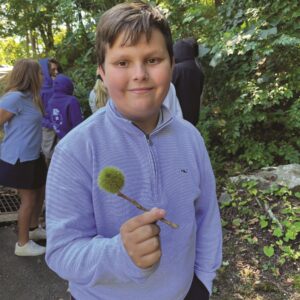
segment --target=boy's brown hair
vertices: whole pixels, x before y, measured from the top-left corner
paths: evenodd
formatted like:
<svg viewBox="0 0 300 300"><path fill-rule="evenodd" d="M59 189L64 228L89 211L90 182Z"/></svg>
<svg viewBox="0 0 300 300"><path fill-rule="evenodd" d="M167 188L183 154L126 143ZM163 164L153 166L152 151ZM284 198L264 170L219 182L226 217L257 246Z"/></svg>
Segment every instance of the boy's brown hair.
<svg viewBox="0 0 300 300"><path fill-rule="evenodd" d="M48 67L50 71L50 64L52 63L56 65L57 67L58 73L63 73L63 70L58 60L54 58L50 58L48 61Z"/></svg>
<svg viewBox="0 0 300 300"><path fill-rule="evenodd" d="M96 53L98 65L103 66L107 47L112 47L119 34L124 33L123 45L135 45L138 41L141 35L145 33L147 41L150 40L153 29L158 29L164 37L169 55L171 64L173 61L173 50L172 46L173 42L170 28L167 21L160 11L152 6L141 1L134 1L136 2L118 4L107 11L102 15L98 24L96 32Z"/></svg>

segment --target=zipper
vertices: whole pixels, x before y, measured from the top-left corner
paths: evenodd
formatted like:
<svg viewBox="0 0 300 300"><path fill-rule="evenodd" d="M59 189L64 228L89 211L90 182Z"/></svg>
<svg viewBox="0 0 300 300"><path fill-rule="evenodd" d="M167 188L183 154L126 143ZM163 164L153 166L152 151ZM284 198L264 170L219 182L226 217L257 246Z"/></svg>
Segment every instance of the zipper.
<svg viewBox="0 0 300 300"><path fill-rule="evenodd" d="M158 197L158 192L159 188L158 181L158 175L156 162L154 153L153 152L153 148L152 150L153 143L151 139L149 134L145 134L145 136L148 146L148 150L150 154L150 167L152 171L152 179L153 177L152 186L152 192L153 196L152 198L152 202L155 206L158 205L158 206L161 204Z"/></svg>
<svg viewBox="0 0 300 300"><path fill-rule="evenodd" d="M145 134L147 142L149 146L152 146L153 144L150 138L150 134Z"/></svg>
<svg viewBox="0 0 300 300"><path fill-rule="evenodd" d="M151 183L152 197L151 195L152 203L154 206L158 206L160 205L160 201L158 199L158 189L159 191L158 182L158 175L156 163L154 154L152 149L153 143L150 137L150 134L145 133L142 129L141 129L136 125L137 124L131 123L144 133L148 147L148 151L150 155L150 160L151 178L152 178Z"/></svg>

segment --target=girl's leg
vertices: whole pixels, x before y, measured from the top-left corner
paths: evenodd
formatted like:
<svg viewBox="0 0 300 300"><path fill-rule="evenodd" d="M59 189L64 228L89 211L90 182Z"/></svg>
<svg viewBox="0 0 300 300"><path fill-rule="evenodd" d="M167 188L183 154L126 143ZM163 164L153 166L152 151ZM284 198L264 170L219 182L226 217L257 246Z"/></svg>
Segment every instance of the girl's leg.
<svg viewBox="0 0 300 300"><path fill-rule="evenodd" d="M31 221L36 205L36 190L24 189L18 189L18 193L19 193L21 199L21 203L18 214L18 243L21 247L29 241L29 226L31 225ZM39 223L34 224L37 226L38 224Z"/></svg>
<svg viewBox="0 0 300 300"><path fill-rule="evenodd" d="M35 204L32 216L31 218L30 227L33 228L37 227L39 224L39 219L41 215L42 212L45 195L45 186L42 187L37 189L36 192L36 197Z"/></svg>

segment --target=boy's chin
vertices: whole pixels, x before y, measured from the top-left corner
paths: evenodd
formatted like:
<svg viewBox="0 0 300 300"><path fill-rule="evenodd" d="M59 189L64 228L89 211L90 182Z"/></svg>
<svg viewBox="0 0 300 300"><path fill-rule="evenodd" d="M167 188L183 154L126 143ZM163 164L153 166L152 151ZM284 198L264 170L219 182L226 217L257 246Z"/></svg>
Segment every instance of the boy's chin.
<svg viewBox="0 0 300 300"><path fill-rule="evenodd" d="M149 112L149 110L143 111L135 111L133 114L129 115L128 115L130 120L135 121L139 121L141 122L146 121L150 121L156 118L158 118L160 112L160 108L152 112Z"/></svg>
<svg viewBox="0 0 300 300"><path fill-rule="evenodd" d="M137 113L133 115L129 115L126 117L125 115L125 117L136 125L141 129L149 133L149 131L151 131L156 127L159 117L159 109L158 111L152 114L146 113L142 114L142 113L139 114Z"/></svg>
<svg viewBox="0 0 300 300"><path fill-rule="evenodd" d="M153 108L149 109L151 108L141 107L143 108L135 107L133 110L133 108L130 110L123 110L123 111L117 108L118 110L123 116L124 117L132 121L146 121L151 120L154 118L158 117L158 116L160 112L161 106L158 106L158 107L154 109Z"/></svg>

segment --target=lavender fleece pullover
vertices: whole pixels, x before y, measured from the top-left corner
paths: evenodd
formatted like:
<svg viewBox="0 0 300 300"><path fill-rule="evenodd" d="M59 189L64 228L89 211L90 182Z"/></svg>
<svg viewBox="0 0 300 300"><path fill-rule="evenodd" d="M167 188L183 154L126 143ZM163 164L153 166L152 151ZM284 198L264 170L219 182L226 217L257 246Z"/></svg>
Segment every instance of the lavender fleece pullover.
<svg viewBox="0 0 300 300"><path fill-rule="evenodd" d="M166 108L162 107L160 121L155 130L148 136L118 113L111 99L106 106L106 110L98 111L74 129L57 145L51 163L47 181L46 198L47 245L46 260L50 268L63 278L68 280L71 293L77 300L113 300L117 299L130 300L136 299L147 300L159 299L168 300L183 300L191 285L194 272L211 293L213 279L221 262L222 244L222 237L219 210L216 197L214 176L203 140L196 128L186 121L171 116ZM135 266L126 252L121 240L119 231L122 223L142 212L123 199L99 189L97 185L98 171L107 166L114 166L123 170L125 177L125 185L122 191L148 208L159 207L166 210L168 219L180 225L179 229L173 229L159 222L162 253L161 261L152 267L144 270Z"/></svg>

